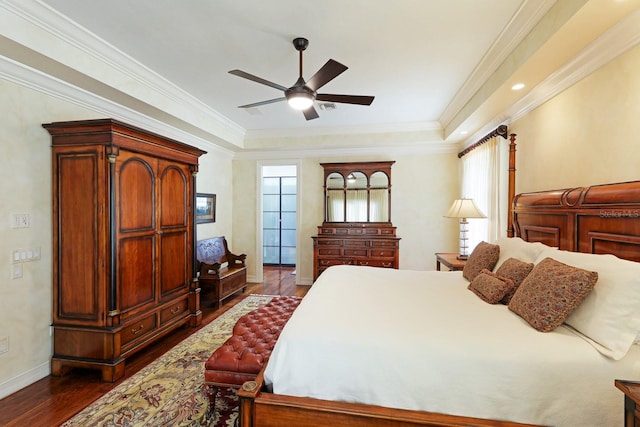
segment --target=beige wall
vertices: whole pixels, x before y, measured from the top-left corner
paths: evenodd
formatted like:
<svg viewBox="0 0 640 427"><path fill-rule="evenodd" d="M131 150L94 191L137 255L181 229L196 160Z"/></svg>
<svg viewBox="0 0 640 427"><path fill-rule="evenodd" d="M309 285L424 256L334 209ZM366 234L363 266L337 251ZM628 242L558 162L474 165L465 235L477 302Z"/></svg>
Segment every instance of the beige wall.
<svg viewBox="0 0 640 427"><path fill-rule="evenodd" d="M50 135L40 124L58 121L102 118L106 116L63 100L0 79L0 118L0 146L5 157L0 173L0 339L8 337L9 352L0 355L0 398L47 375L52 351L52 339L49 331L52 320L52 231L51 162ZM215 223L198 225L198 237L207 237L228 233L232 230L232 173L231 154L222 150L204 148L210 152L200 158L200 170L197 176L198 191L217 194L217 219ZM23 264L23 278L11 279L12 266L11 257L13 249L41 248L41 259ZM28 228L10 228L13 214L28 214L31 222Z"/></svg>
<svg viewBox="0 0 640 427"><path fill-rule="evenodd" d="M48 372L52 349L49 329L52 319L52 281L51 256L52 234L51 161L50 138L48 132L41 127L42 123L79 118L98 118L94 112L5 81L0 80L0 116L2 120L0 127L0 143L4 157L0 174L0 338L8 336L10 352L0 355L0 391L4 382L20 375L26 382L32 377L37 379ZM41 259L23 264L23 278L11 279L11 254L13 250L41 247ZM27 228L11 228L10 223L13 214L29 214L31 225Z"/></svg>
<svg viewBox="0 0 640 427"><path fill-rule="evenodd" d="M313 267L313 249L311 236L317 234L317 226L323 222L323 171L320 163L331 162L395 160L392 170L392 222L397 228L397 233L400 238L400 268L407 269L427 270L435 268L435 258L433 254L438 251L457 251L456 235L457 223L443 217L453 199L459 197L458 160L455 152L406 155L366 156L332 158L326 157L306 158L299 160L300 187L298 191L300 199L298 246L300 263L297 267L297 282L303 284L312 283ZM254 249L253 256L248 257L248 276L255 277L257 273L255 261L260 248L255 245L259 231L256 221L258 199L256 195L258 170L261 163L256 160L234 160L234 224L233 222L234 247ZM292 163L290 159L282 163Z"/></svg>
<svg viewBox="0 0 640 427"><path fill-rule="evenodd" d="M509 130L518 134L517 169L516 188L518 192L538 191L547 189L562 188L636 180L640 179L640 57L640 46L636 46L511 125Z"/></svg>

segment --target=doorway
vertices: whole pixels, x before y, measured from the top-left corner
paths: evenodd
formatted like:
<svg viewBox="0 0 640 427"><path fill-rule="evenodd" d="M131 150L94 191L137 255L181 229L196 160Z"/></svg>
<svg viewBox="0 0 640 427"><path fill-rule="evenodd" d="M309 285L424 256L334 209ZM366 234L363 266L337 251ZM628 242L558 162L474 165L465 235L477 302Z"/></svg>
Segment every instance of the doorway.
<svg viewBox="0 0 640 427"><path fill-rule="evenodd" d="M263 266L295 266L297 253L296 229L297 219L297 170L296 165L281 165L277 166L262 166L262 238Z"/></svg>

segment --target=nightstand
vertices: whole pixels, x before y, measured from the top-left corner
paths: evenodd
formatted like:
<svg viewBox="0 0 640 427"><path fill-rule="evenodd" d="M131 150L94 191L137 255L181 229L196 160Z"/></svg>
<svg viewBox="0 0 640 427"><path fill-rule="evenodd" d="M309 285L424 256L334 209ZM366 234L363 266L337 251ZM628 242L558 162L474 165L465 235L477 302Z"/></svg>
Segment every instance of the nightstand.
<svg viewBox="0 0 640 427"><path fill-rule="evenodd" d="M435 253L436 257L436 270L439 271L441 270L441 264L447 267L450 271L454 271L463 270L467 260L461 260L457 259L458 253Z"/></svg>
<svg viewBox="0 0 640 427"><path fill-rule="evenodd" d="M625 407L624 424L625 427L632 427L640 425L640 419L637 414L637 408L640 408L640 383L635 381L615 380L614 385L625 393L625 400L624 409Z"/></svg>

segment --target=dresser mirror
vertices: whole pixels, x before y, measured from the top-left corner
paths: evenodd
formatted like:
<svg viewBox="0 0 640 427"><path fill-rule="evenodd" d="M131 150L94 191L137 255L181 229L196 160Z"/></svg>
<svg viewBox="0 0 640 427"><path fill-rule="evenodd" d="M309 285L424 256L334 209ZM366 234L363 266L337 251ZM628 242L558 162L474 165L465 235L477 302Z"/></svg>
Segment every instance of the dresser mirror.
<svg viewBox="0 0 640 427"><path fill-rule="evenodd" d="M318 226L318 235L312 236L314 249L314 280L326 269L335 265L356 265L397 269L399 265L399 244L400 238L396 236L396 228L391 222L391 168L393 161L380 162L322 163L324 175L325 216L322 225Z"/></svg>
<svg viewBox="0 0 640 427"><path fill-rule="evenodd" d="M390 222L390 209L391 184L390 177L392 161L388 162L334 163L321 163L325 171L325 222L356 222L360 223L377 222Z"/></svg>

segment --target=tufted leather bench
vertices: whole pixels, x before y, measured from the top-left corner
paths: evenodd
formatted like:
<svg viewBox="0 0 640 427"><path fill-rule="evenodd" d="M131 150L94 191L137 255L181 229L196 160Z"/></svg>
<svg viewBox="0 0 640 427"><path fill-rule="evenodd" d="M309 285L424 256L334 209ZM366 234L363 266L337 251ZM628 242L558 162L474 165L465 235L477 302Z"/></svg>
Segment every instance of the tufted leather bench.
<svg viewBox="0 0 640 427"><path fill-rule="evenodd" d="M215 351L205 363L205 383L210 402L209 413L212 414L215 404L215 398L219 387L229 387L238 388L246 381L254 380L268 360L282 329L289 319L301 301L302 297L288 296L279 296L273 298L270 302L242 316L236 323L233 329L232 336Z"/></svg>

